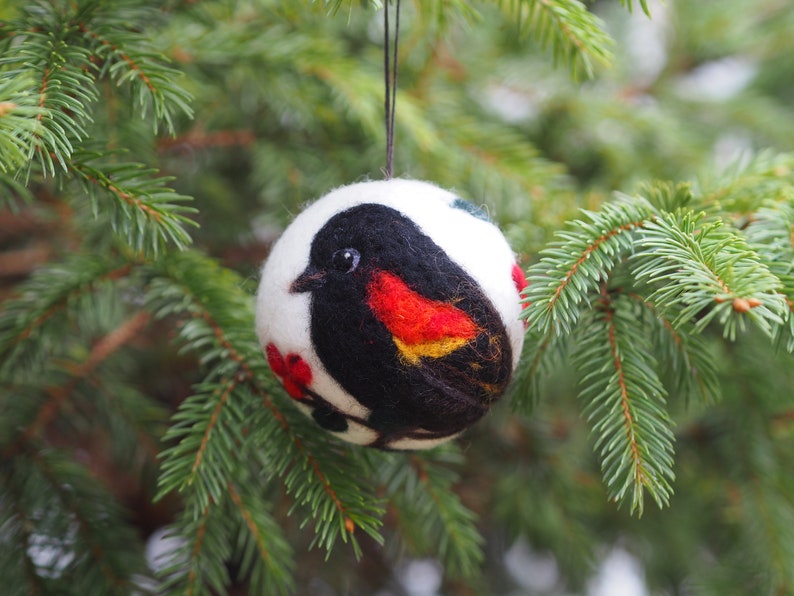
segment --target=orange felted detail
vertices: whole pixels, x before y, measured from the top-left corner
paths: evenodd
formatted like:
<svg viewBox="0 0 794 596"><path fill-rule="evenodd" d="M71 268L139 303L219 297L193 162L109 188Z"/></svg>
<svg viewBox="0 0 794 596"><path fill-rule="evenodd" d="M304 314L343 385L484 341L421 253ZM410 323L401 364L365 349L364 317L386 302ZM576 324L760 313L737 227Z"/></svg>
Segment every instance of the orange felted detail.
<svg viewBox="0 0 794 596"><path fill-rule="evenodd" d="M410 288L396 275L385 271L374 271L367 288L367 304L376 316L403 345L433 344L443 340L460 340L460 346L476 337L479 330L474 322L464 311L449 303L428 299Z"/></svg>

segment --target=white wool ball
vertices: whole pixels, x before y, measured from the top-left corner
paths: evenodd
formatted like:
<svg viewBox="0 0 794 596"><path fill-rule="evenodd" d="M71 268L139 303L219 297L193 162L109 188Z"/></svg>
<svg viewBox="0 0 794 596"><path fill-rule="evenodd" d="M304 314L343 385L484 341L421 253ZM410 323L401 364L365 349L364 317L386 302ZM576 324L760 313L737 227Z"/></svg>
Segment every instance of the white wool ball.
<svg viewBox="0 0 794 596"><path fill-rule="evenodd" d="M502 233L477 207L428 182L395 179L354 184L333 190L300 213L275 244L263 268L256 304L256 330L272 369L296 404L325 428L350 442L390 449L428 448L450 439L478 420L504 391L520 357L524 336L519 291L527 283Z"/></svg>

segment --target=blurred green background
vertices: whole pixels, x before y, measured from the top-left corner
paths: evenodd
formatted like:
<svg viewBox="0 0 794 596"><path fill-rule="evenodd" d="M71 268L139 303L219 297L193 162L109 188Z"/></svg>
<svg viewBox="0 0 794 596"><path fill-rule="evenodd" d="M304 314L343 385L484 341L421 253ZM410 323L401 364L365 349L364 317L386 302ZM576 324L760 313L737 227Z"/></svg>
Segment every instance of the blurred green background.
<svg viewBox="0 0 794 596"><path fill-rule="evenodd" d="M526 266L580 208L596 209L616 191L632 194L654 179L691 183L698 193L731 192L726 216L741 224L769 176L793 177L794 96L794 5L788 0L650 1L647 15L636 1L630 11L617 0L586 3L608 33L579 54L558 43L528 7L555 2L403 1L396 120L395 175L434 181L487 208ZM422 532L387 506L385 548L363 535L361 562L341 546L330 555L309 545L313 537L278 499L276 509L295 554L294 589L301 594L775 594L794 594L794 359L750 329L732 344L709 328L705 345L718 362L723 395L718 403L695 403L669 396L677 443L675 494L668 509L648 507L640 520L607 500L587 424L582 419L569 360L553 371L531 416L516 415L508 398L463 438L451 466L461 474L454 487L484 537L482 575L474 579L445 574L434 544L424 544ZM368 3L281 2L258 0L158 3L133 27L183 75L176 81L193 96L192 116L175 113L175 134L156 133L129 90L104 79L85 146L124 149L125 158L158 168L177 192L194 198L194 246L240 274L243 291L253 292L270 245L302 205L349 181L381 178L385 163L382 12ZM149 548L163 547L162 532L182 506L177 495L153 503L161 438L175 409L201 378L196 359L170 344L176 330L160 320L148 326L102 373L135 390L135 419L147 432L129 438L132 454L115 452L116 430L93 427L68 407L39 432L50 447L67 451L129 511L130 527ZM113 252L106 217L95 218L82 190L33 169L25 185L32 201L9 199L15 208L0 210L0 299L15 298L32 273L75 252ZM635 591L618 592L599 583L599 572L628 564ZM88 346L121 315L110 311L78 326ZM30 556L43 569L58 568L58 548ZM20 3L0 0L0 23L19 15ZM137 17L141 2L121 2ZM0 527L0 550L13 548ZM243 579L228 589L247 594Z"/></svg>

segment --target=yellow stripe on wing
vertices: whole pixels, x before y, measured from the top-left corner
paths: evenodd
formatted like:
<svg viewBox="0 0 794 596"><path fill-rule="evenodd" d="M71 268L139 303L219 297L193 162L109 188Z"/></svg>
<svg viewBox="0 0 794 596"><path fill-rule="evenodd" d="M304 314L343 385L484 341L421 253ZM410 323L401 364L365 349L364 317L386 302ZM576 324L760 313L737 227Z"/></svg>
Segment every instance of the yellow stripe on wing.
<svg viewBox="0 0 794 596"><path fill-rule="evenodd" d="M466 345L470 340L466 338L462 338L448 337L433 341L413 344L408 344L393 335L393 340L400 353L401 357L407 364L418 365L421 358L441 358Z"/></svg>

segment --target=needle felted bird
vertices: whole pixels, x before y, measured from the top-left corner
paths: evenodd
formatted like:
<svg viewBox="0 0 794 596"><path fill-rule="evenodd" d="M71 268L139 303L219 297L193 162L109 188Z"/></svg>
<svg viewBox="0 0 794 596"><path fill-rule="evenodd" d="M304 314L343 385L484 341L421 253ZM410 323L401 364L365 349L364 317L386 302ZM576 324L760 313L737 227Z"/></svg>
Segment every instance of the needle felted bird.
<svg viewBox="0 0 794 596"><path fill-rule="evenodd" d="M523 327L519 320L519 290L525 282L500 231L467 204L448 192L427 183L403 180L357 184L334 191L304 211L277 242L264 268L257 302L257 329L271 367L292 397L320 426L353 442L391 449L428 447L449 439L480 419L507 386L521 350Z"/></svg>

